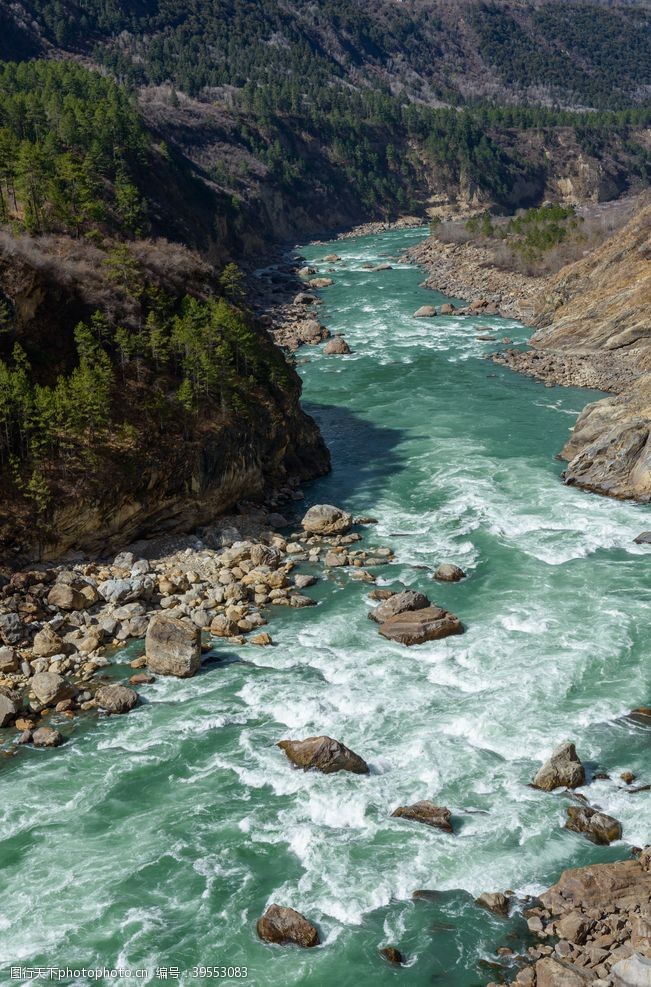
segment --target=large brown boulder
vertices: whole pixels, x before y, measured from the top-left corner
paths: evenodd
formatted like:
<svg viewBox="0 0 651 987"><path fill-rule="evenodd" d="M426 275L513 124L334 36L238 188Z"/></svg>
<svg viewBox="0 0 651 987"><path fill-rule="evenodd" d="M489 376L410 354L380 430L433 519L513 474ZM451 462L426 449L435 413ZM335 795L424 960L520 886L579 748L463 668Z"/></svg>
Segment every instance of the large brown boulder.
<svg viewBox="0 0 651 987"><path fill-rule="evenodd" d="M301 522L303 529L311 534L332 535L348 533L352 525L352 515L339 507L325 505L314 505L308 509Z"/></svg>
<svg viewBox="0 0 651 987"><path fill-rule="evenodd" d="M536 975L535 982L538 987L586 987L591 979L582 971L565 965L550 957L546 957L537 962L535 967Z"/></svg>
<svg viewBox="0 0 651 987"><path fill-rule="evenodd" d="M475 901L476 905L503 917L507 917L509 909L509 900L507 896L500 892L484 892Z"/></svg>
<svg viewBox="0 0 651 987"><path fill-rule="evenodd" d="M556 748L549 759L544 763L535 776L532 783L534 787L547 791L551 791L558 787L576 788L582 786L585 782L585 773L582 763L578 757L573 743L567 742Z"/></svg>
<svg viewBox="0 0 651 987"><path fill-rule="evenodd" d="M49 592L47 600L49 605L54 606L61 610L70 611L85 610L89 605L89 601L83 593L69 584L65 583L56 583Z"/></svg>
<svg viewBox="0 0 651 987"><path fill-rule="evenodd" d="M434 579L446 582L457 582L461 580L465 577L465 573L458 565L451 563L442 563L434 573Z"/></svg>
<svg viewBox="0 0 651 987"><path fill-rule="evenodd" d="M37 699L44 705L53 705L65 699L71 698L75 693L75 689L63 676L54 672L47 671L36 673L30 680L30 687Z"/></svg>
<svg viewBox="0 0 651 987"><path fill-rule="evenodd" d="M303 915L291 908L273 903L258 921L256 927L258 935L264 941L281 945L293 944L305 948L310 948L320 945L320 939L317 929Z"/></svg>
<svg viewBox="0 0 651 987"><path fill-rule="evenodd" d="M410 646L444 638L448 636L463 633L464 628L459 619L453 614L437 606L431 606L415 611L407 611L391 617L380 626L379 633L387 639Z"/></svg>
<svg viewBox="0 0 651 987"><path fill-rule="evenodd" d="M393 811L392 816L403 818L425 824L442 830L449 833L453 832L451 821L451 811L446 807L440 807L427 800L423 800L408 806L401 806Z"/></svg>
<svg viewBox="0 0 651 987"><path fill-rule="evenodd" d="M435 317L437 314L436 307L429 305L422 305L414 314L414 318L428 318Z"/></svg>
<svg viewBox="0 0 651 987"><path fill-rule="evenodd" d="M410 611L417 611L430 606L430 600L422 593L410 590L392 594L368 614L369 618L381 624L396 615Z"/></svg>
<svg viewBox="0 0 651 987"><path fill-rule="evenodd" d="M32 736L32 741L35 747L59 747L63 742L63 737L59 731L52 727L48 726L42 726L35 730Z"/></svg>
<svg viewBox="0 0 651 987"><path fill-rule="evenodd" d="M631 956L623 959L613 965L611 971L613 987L651 987L651 958L645 957L636 953Z"/></svg>
<svg viewBox="0 0 651 987"><path fill-rule="evenodd" d="M622 835L622 825L617 819L588 806L569 806L567 810L567 820L565 824L565 828L584 835L594 843L602 845L607 845L616 840L621 839Z"/></svg>
<svg viewBox="0 0 651 987"><path fill-rule="evenodd" d="M98 706L110 713L115 714L122 714L130 711L138 703L138 693L133 689L120 685L106 685L97 690L95 694L95 700Z"/></svg>
<svg viewBox="0 0 651 987"><path fill-rule="evenodd" d="M338 741L326 736L308 737L303 740L282 740L276 745L283 750L290 761L304 770L314 769L327 774L342 771L347 771L358 774L369 774L369 768L366 762L357 754Z"/></svg>
<svg viewBox="0 0 651 987"><path fill-rule="evenodd" d="M201 660L201 638L200 631L196 626L177 619L161 615L155 615L149 623L145 640L145 649L148 668L154 673L179 677L189 677L195 675L199 669Z"/></svg>

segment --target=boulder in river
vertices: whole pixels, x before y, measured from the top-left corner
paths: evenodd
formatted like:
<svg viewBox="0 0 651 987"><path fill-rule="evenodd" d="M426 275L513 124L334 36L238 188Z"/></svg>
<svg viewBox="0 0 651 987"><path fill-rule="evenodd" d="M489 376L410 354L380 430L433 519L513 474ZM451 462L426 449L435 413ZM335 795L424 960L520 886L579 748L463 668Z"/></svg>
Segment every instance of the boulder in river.
<svg viewBox="0 0 651 987"><path fill-rule="evenodd" d="M420 644L454 635L463 633L463 625L455 615L448 611L436 606L431 606L415 611L407 611L391 617L380 626L379 633L386 638L408 646Z"/></svg>
<svg viewBox="0 0 651 987"><path fill-rule="evenodd" d="M507 896L500 892L491 893L487 891L474 900L476 905L501 916L508 917L509 903Z"/></svg>
<svg viewBox="0 0 651 987"><path fill-rule="evenodd" d="M454 305L450 303L445 303L440 306L439 313L441 315L451 315L455 313L456 309Z"/></svg>
<svg viewBox="0 0 651 987"><path fill-rule="evenodd" d="M323 261L329 263L335 263L341 260L341 257L335 253L332 253L324 256Z"/></svg>
<svg viewBox="0 0 651 987"><path fill-rule="evenodd" d="M551 791L558 787L577 788L585 783L585 772L582 764L576 752L575 745L568 741L556 748L548 760L544 763L535 776L532 783L534 787L547 791Z"/></svg>
<svg viewBox="0 0 651 987"><path fill-rule="evenodd" d="M201 637L199 628L187 622L157 614L149 622L145 642L147 666L152 673L182 677L189 677L195 675L199 669L201 658Z"/></svg>
<svg viewBox="0 0 651 987"><path fill-rule="evenodd" d="M309 948L320 945L320 940L318 932L314 925L300 913L291 908L274 904L270 905L262 917L258 920L256 928L259 937L266 942L282 945L292 944L300 947Z"/></svg>
<svg viewBox="0 0 651 987"><path fill-rule="evenodd" d="M32 739L34 746L39 747L57 747L61 745L63 741L63 737L59 731L52 727L48 726L41 726L33 732Z"/></svg>
<svg viewBox="0 0 651 987"><path fill-rule="evenodd" d="M435 307L430 305L422 305L414 314L414 318L431 318L436 316L437 312Z"/></svg>
<svg viewBox="0 0 651 987"><path fill-rule="evenodd" d="M308 283L309 287L313 289L322 289L330 286L334 284L333 278L323 277L312 278Z"/></svg>
<svg viewBox="0 0 651 987"><path fill-rule="evenodd" d="M135 707L138 701L138 692L120 684L102 686L95 694L95 699L98 706L110 713L115 714L122 714L128 712Z"/></svg>
<svg viewBox="0 0 651 987"><path fill-rule="evenodd" d="M428 800L423 800L408 806L400 806L393 811L392 816L403 818L425 824L442 830L448 833L453 833L451 821L451 811L446 807L437 806Z"/></svg>
<svg viewBox="0 0 651 987"><path fill-rule="evenodd" d="M417 611L430 606L430 600L422 593L410 590L397 593L393 593L385 599L374 609L369 612L368 617L374 621L381 624L396 615L409 611Z"/></svg>
<svg viewBox="0 0 651 987"><path fill-rule="evenodd" d="M30 681L30 687L39 702L45 705L53 705L59 702L72 697L76 690L63 676L55 672L43 671L35 674Z"/></svg>
<svg viewBox="0 0 651 987"><path fill-rule="evenodd" d="M589 806L569 806L567 810L567 820L565 824L565 828L584 835L594 843L602 845L607 845L616 840L621 839L622 835L622 826L618 820Z"/></svg>
<svg viewBox="0 0 651 987"><path fill-rule="evenodd" d="M335 739L323 735L299 740L282 740L276 745L281 748L292 763L304 770L314 769L326 774L347 771L357 774L369 774L369 768L366 762L357 754Z"/></svg>
<svg viewBox="0 0 651 987"><path fill-rule="evenodd" d="M348 533L352 525L352 515L342 509L331 505L324 504L320 505L313 505L306 513L301 522L303 529L311 534L332 535Z"/></svg>
<svg viewBox="0 0 651 987"><path fill-rule="evenodd" d="M460 567L452 563L441 563L434 573L434 579L446 582L456 582L462 580L466 574Z"/></svg>
<svg viewBox="0 0 651 987"><path fill-rule="evenodd" d="M651 531L644 531L637 536L634 540L634 543L639 544L651 544Z"/></svg>
<svg viewBox="0 0 651 987"><path fill-rule="evenodd" d="M336 336L329 340L324 347L323 352L326 355L347 355L351 353L351 349L345 339L341 336L336 335Z"/></svg>

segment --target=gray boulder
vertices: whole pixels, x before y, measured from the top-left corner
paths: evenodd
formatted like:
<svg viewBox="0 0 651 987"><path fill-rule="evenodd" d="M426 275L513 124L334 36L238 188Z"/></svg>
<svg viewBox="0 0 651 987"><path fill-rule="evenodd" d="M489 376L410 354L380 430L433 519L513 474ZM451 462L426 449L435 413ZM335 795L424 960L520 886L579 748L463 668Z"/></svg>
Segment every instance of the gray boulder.
<svg viewBox="0 0 651 987"><path fill-rule="evenodd" d="M18 712L18 708L15 702L8 696L1 692L0 693L0 729L9 726L15 718Z"/></svg>
<svg viewBox="0 0 651 987"><path fill-rule="evenodd" d="M651 959L636 953L631 956L620 961L611 967L611 975L613 979L613 987L651 987Z"/></svg>
<svg viewBox="0 0 651 987"><path fill-rule="evenodd" d="M368 614L369 619L381 624L391 617L405 612L421 610L430 606L430 600L422 593L410 590L393 594L382 602Z"/></svg>
<svg viewBox="0 0 651 987"><path fill-rule="evenodd" d="M0 637L6 646L19 643L24 636L24 632L22 622L18 614L13 612L0 614Z"/></svg>
<svg viewBox="0 0 651 987"><path fill-rule="evenodd" d="M576 753L575 745L570 742L562 744L555 749L548 761L544 763L535 776L532 783L534 787L547 791L551 791L558 787L576 788L582 786L585 782L585 772L582 764Z"/></svg>
<svg viewBox="0 0 651 987"><path fill-rule="evenodd" d="M189 677L195 675L199 669L201 660L201 635L197 627L180 620L161 615L155 615L149 623L145 640L145 649L148 668L154 673L179 677Z"/></svg>
<svg viewBox="0 0 651 987"><path fill-rule="evenodd" d="M332 535L348 533L352 525L352 515L340 508L330 505L313 505L306 513L301 522L303 529L312 534Z"/></svg>

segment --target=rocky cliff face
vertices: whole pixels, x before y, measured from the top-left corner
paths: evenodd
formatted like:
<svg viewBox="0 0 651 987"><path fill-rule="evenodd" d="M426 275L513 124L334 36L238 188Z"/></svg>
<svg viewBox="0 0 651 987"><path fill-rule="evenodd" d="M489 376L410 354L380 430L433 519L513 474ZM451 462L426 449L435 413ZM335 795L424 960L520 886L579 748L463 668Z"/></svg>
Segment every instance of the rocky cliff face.
<svg viewBox="0 0 651 987"><path fill-rule="evenodd" d="M511 351L500 356L499 361L521 372L552 383L602 389L618 395L589 405L578 419L571 438L560 455L568 462L565 481L597 493L649 502L651 496L651 208L648 204L621 230L588 256L566 267L553 277L536 299L533 320L539 328L530 341L533 349L527 352Z"/></svg>

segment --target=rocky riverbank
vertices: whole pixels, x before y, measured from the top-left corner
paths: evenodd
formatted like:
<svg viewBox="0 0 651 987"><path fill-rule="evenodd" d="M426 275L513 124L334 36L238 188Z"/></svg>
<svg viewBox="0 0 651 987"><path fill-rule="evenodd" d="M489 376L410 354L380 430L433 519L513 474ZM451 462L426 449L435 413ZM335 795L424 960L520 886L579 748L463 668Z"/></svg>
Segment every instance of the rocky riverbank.
<svg viewBox="0 0 651 987"><path fill-rule="evenodd" d="M507 349L492 356L494 362L552 385L588 387L610 392L618 396L589 405L577 421L571 439L559 455L569 463L564 475L565 482L599 494L648 502L651 498L651 338L648 320L651 297L651 206L642 203L633 220L582 259L565 267L553 277L532 277L494 267L486 250L475 244L444 244L431 237L408 252L406 258L427 268L426 286L457 297L480 295L488 309L538 327L529 341L531 350Z"/></svg>
<svg viewBox="0 0 651 987"><path fill-rule="evenodd" d="M140 697L134 687L145 687L154 681L152 673L185 677L198 671L202 654L210 654L220 638L230 646L249 644L269 647L274 641L266 628L278 606L302 609L316 604L304 591L334 571L373 585L376 567L388 565L394 555L388 546L363 547L359 526L368 523L334 507L311 508L299 529L286 533L289 523L283 516L264 508L243 506L241 514L225 518L192 536L137 543L111 560L81 558L74 563L42 564L0 577L0 726L6 730L4 753L15 755L21 745L58 746L67 734L66 722L84 713L125 713L137 706ZM121 669L128 682L106 672L121 648L133 641L144 641L144 654ZM294 500L302 499L302 492L295 487L285 492ZM311 570L301 573L301 563Z"/></svg>

